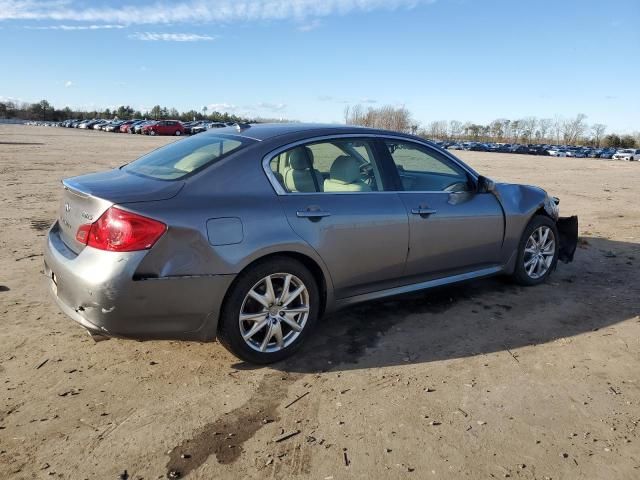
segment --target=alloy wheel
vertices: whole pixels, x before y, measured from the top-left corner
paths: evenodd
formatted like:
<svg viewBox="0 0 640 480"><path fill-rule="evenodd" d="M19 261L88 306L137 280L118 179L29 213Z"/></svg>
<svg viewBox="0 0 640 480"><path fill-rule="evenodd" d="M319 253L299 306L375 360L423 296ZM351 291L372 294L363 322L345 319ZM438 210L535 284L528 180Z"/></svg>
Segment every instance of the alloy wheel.
<svg viewBox="0 0 640 480"><path fill-rule="evenodd" d="M526 243L524 253L524 268L528 276L533 279L539 279L547 273L552 264L556 249L556 242L554 232L550 227L544 225L535 229L529 237Z"/></svg>
<svg viewBox="0 0 640 480"><path fill-rule="evenodd" d="M310 309L308 289L300 279L294 275L287 273L274 273L263 278L254 285L246 295L240 309L239 320L240 333L246 344L255 351L266 353L272 353L282 350L292 344L302 332L309 316Z"/></svg>

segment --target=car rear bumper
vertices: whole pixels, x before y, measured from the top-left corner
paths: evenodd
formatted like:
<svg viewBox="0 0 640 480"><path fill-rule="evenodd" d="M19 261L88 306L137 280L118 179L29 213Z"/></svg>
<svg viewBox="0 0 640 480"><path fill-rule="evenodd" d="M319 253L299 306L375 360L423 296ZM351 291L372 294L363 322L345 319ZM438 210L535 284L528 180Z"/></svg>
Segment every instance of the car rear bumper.
<svg viewBox="0 0 640 480"><path fill-rule="evenodd" d="M76 254L68 248L60 237L57 222L49 231L44 253L45 273L52 293L59 307L64 313L90 331L101 335L142 339L160 338L207 341L215 338L220 307L227 289L234 279L234 275L206 275L137 279L136 270L148 251L126 252L107 252L88 247Z"/></svg>

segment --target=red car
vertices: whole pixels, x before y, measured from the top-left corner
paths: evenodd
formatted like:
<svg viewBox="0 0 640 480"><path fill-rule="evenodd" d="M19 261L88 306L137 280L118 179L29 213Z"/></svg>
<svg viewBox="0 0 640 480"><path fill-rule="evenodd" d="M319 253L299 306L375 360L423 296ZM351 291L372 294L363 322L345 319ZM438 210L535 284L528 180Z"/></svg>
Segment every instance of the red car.
<svg viewBox="0 0 640 480"><path fill-rule="evenodd" d="M137 120L129 120L127 121L126 121L121 125L119 129L120 133L129 133L129 129L132 125L133 124L137 122Z"/></svg>
<svg viewBox="0 0 640 480"><path fill-rule="evenodd" d="M179 121L173 120L163 120L147 125L142 128L142 133L146 135L172 135L179 136L185 133L185 130L183 126Z"/></svg>

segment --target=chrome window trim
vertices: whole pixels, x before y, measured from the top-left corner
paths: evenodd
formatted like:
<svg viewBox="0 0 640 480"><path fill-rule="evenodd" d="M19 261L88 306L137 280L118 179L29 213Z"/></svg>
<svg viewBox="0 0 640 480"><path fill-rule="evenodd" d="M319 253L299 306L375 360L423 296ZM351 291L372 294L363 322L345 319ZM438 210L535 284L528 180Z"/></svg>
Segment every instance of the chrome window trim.
<svg viewBox="0 0 640 480"><path fill-rule="evenodd" d="M388 135L369 133L350 133L348 134L340 134L326 135L311 137L284 145L273 150L264 156L262 162L263 170L275 191L278 196L287 195L316 195L321 194L336 195L387 194L410 193L430 193L444 193L449 194L458 192L434 191L409 191L405 190L358 192L287 192L282 186L274 174L270 166L271 160L282 153L298 146L325 140L348 138L361 138L365 139L369 138L385 140L386 139L403 141L416 144L436 152L436 153L444 156L467 173L476 182L478 178L478 173L473 170L447 151L445 150L437 150L427 142L412 138L392 134Z"/></svg>

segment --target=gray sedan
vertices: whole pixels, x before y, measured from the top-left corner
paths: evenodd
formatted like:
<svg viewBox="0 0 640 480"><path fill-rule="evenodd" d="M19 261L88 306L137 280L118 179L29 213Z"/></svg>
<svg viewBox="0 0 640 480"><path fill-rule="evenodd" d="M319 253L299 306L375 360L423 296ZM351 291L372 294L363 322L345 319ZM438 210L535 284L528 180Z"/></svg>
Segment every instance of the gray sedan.
<svg viewBox="0 0 640 480"><path fill-rule="evenodd" d="M282 360L301 346L322 314L356 303L493 275L508 275L521 285L535 285L545 281L559 261L571 261L577 244L577 217L559 218L557 200L538 187L491 182L445 150L418 137L386 131L333 125L259 124L217 129L162 147L125 166L106 172L65 179L59 217L49 231L45 251L45 271L60 309L96 337L161 338L210 341L216 338L241 359L259 364Z"/></svg>

